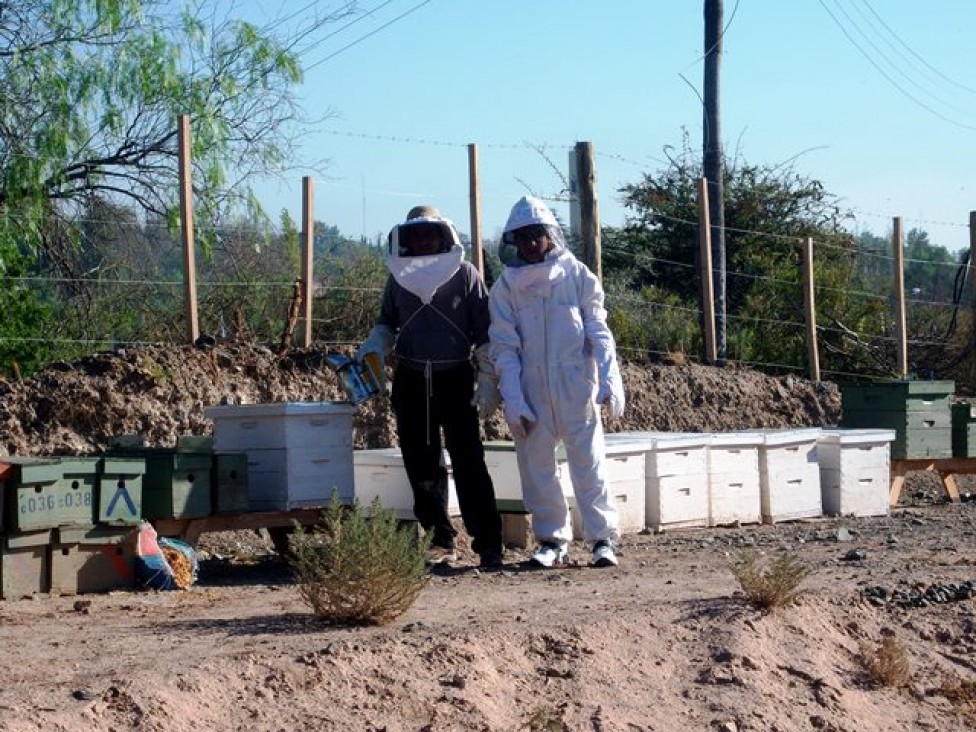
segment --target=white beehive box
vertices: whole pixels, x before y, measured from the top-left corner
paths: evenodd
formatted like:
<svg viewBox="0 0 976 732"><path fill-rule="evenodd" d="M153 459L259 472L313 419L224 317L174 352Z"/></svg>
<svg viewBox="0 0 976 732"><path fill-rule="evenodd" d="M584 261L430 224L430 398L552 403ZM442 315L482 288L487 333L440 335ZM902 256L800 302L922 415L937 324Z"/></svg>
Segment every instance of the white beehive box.
<svg viewBox="0 0 976 732"><path fill-rule="evenodd" d="M686 433L659 433L646 457L646 503L645 522L647 527L656 531L669 527L702 527L708 525L709 508L708 449L710 435Z"/></svg>
<svg viewBox="0 0 976 732"><path fill-rule="evenodd" d="M818 439L818 450L823 511L829 515L875 516L888 514L891 479L890 468L890 446L896 435L895 430L875 429L838 429L822 431Z"/></svg>
<svg viewBox="0 0 976 732"><path fill-rule="evenodd" d="M614 502L618 512L620 534L638 533L643 530L645 525L646 496L645 477L646 454L652 445L649 440L615 438L613 435L605 435L605 467L607 488L611 498ZM574 537L583 539L583 532L581 514L576 508L575 495L572 491L572 482L568 479L570 494L569 500Z"/></svg>
<svg viewBox="0 0 976 732"><path fill-rule="evenodd" d="M822 516L820 476L818 457L818 439L820 432L819 428L762 429L762 442L759 448L761 507L762 520L767 523L785 520Z"/></svg>
<svg viewBox="0 0 976 732"><path fill-rule="evenodd" d="M247 454L249 507L253 511L271 511L328 505L335 490L343 502L352 502L353 496L352 418L356 407L347 403L325 402L229 405L208 408L204 414L214 422L214 452L243 452Z"/></svg>
<svg viewBox="0 0 976 732"><path fill-rule="evenodd" d="M520 511L524 510L520 475L513 441L496 440L484 442L486 464L493 483L496 499L502 511ZM557 476L564 495L569 497L574 494L564 453L560 450L556 454Z"/></svg>
<svg viewBox="0 0 976 732"><path fill-rule="evenodd" d="M716 526L738 523L757 523L761 521L761 494L759 464L759 448L762 443L762 435L756 432L711 433L708 443L709 525Z"/></svg>
<svg viewBox="0 0 976 732"><path fill-rule="evenodd" d="M384 449L357 450L353 452L354 468L354 492L356 500L363 508L368 508L375 498L379 498L380 503L384 508L393 510L398 518L404 520L414 520L414 499L409 480L404 465L400 448L382 448ZM460 516L460 510L448 454L442 451L442 463L448 471L448 512L450 516Z"/></svg>

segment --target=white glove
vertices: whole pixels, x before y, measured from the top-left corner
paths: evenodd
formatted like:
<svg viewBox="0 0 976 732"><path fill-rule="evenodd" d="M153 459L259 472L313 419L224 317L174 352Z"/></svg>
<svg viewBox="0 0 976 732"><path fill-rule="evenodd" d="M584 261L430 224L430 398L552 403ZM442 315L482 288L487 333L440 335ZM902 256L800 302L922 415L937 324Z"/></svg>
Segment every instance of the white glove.
<svg viewBox="0 0 976 732"><path fill-rule="evenodd" d="M381 363L385 363L386 359L392 351L395 340L395 336L392 330L389 326L379 324L373 327L366 339L357 351L354 358L358 361L363 362L366 355L370 353L376 353Z"/></svg>
<svg viewBox="0 0 976 732"><path fill-rule="evenodd" d="M602 384L598 391L596 399L597 404L608 406L611 417L616 419L622 417L624 412L626 401L622 385L618 377L617 379L612 378Z"/></svg>
<svg viewBox="0 0 976 732"><path fill-rule="evenodd" d="M505 419L510 432L515 439L525 439L536 421L536 417L525 403L515 404L507 402L504 405Z"/></svg>
<svg viewBox="0 0 976 732"><path fill-rule="evenodd" d="M477 369L477 379L471 405L477 407L480 420L486 420L500 407L501 397L497 386L497 382L489 355L489 343L484 343L475 350L474 358Z"/></svg>

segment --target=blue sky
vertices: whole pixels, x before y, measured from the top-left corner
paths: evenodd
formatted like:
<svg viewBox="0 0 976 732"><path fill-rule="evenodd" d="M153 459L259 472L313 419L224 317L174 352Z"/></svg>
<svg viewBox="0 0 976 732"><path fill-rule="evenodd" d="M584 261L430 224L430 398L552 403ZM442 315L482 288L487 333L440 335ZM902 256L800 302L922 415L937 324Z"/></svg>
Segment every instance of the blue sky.
<svg viewBox="0 0 976 732"><path fill-rule="evenodd" d="M467 143L479 144L483 233L497 236L515 199L528 192L547 197L560 194L569 151L577 141L591 141L595 148L602 224L621 226L627 215L616 189L662 167L664 146L679 146L686 129L695 148L701 145L702 0L363 0L359 6L376 12L342 30L349 20L327 27L304 57L308 70L300 95L310 115L334 114L302 142L307 160L329 159L326 170L293 170L285 184L263 183L256 188L268 210L300 213L301 175L315 177L315 219L336 225L348 236L374 236L397 223L414 204L433 203L469 233ZM780 163L796 156L795 170L820 181L858 215L856 227L887 235L893 216L903 216L906 228L926 228L933 242L955 250L969 246L968 214L976 208L976 55L971 53L976 1L954 0L725 0L726 35L722 68L723 138L726 150L753 164ZM237 12L258 22L278 5L272 0L241 0ZM554 209L568 221L568 203L553 202Z"/></svg>

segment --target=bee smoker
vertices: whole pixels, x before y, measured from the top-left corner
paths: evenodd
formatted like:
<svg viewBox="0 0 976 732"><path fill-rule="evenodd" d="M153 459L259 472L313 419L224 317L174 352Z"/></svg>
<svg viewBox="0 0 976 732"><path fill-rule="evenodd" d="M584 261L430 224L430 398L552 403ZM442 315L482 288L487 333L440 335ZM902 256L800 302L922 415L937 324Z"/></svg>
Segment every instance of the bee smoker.
<svg viewBox="0 0 976 732"><path fill-rule="evenodd" d="M383 390L382 365L374 354L368 354L364 362L339 354L328 354L325 361L335 372L350 402L354 405L358 405L377 395Z"/></svg>

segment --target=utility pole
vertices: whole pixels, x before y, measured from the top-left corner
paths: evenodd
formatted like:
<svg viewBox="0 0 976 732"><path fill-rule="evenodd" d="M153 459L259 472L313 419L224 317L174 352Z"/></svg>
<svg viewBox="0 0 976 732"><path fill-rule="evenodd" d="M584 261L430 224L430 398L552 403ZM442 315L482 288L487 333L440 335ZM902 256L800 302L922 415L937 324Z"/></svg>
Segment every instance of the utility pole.
<svg viewBox="0 0 976 732"><path fill-rule="evenodd" d="M703 173L708 182L709 190L708 200L710 217L716 326L717 364L724 364L727 357L726 317L726 250L724 204L724 170L721 134L720 111L720 80L723 22L723 0L704 0L704 66L703 89Z"/></svg>

